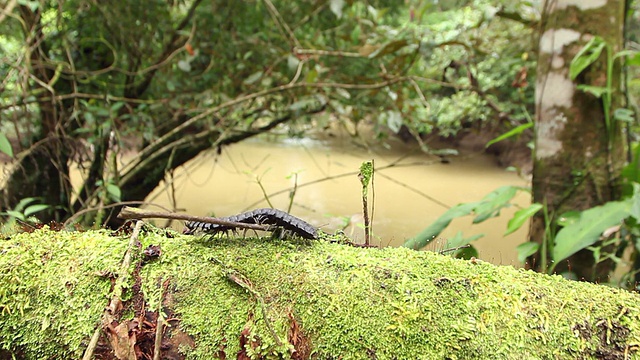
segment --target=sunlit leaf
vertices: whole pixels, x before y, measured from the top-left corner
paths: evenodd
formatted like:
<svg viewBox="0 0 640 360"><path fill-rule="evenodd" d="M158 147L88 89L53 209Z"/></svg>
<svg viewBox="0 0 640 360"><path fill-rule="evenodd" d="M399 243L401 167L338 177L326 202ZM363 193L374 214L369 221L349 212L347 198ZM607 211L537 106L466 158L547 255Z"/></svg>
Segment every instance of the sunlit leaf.
<svg viewBox="0 0 640 360"><path fill-rule="evenodd" d="M396 133L398 133L403 125L403 121L402 116L399 111L397 111L391 110L393 111L388 111L380 115L384 118L389 129Z"/></svg>
<svg viewBox="0 0 640 360"><path fill-rule="evenodd" d="M509 220L506 231L504 234L504 236L511 234L517 230L527 221L535 214L541 209L543 208L543 204L535 203L526 208L516 211L513 217Z"/></svg>
<svg viewBox="0 0 640 360"><path fill-rule="evenodd" d="M344 98L346 99L350 99L351 98L351 94L346 89L340 88L336 88L335 90L337 94L338 94Z"/></svg>
<svg viewBox="0 0 640 360"><path fill-rule="evenodd" d="M13 157L13 152L12 147L8 139L4 133L0 133L0 151L8 155L8 156Z"/></svg>
<svg viewBox="0 0 640 360"><path fill-rule="evenodd" d="M593 245L600 237L603 231L619 223L625 218L629 216L631 205L630 201L615 201L583 211L577 222L561 229L556 236L552 256L553 260L557 262L565 259L579 251Z"/></svg>
<svg viewBox="0 0 640 360"><path fill-rule="evenodd" d="M345 0L330 0L330 10L335 14L337 18L341 18L343 14L342 10L345 4Z"/></svg>
<svg viewBox="0 0 640 360"><path fill-rule="evenodd" d="M179 69L185 72L190 72L191 70L191 66L189 61L183 60L179 60L181 61L178 61L177 65Z"/></svg>

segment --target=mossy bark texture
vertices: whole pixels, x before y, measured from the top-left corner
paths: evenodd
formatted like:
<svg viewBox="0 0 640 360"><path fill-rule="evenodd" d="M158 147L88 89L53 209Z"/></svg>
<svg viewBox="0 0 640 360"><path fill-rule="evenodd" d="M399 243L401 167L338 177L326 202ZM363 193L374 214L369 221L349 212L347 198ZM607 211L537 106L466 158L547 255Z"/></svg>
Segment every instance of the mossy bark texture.
<svg viewBox="0 0 640 360"><path fill-rule="evenodd" d="M129 235L115 235L106 231L56 232L47 229L13 235L0 240L0 358L51 359L78 359L83 355L96 328L103 327L95 358L115 358L113 337L103 335L127 323L128 335L136 352L128 358L152 357L156 322L169 324L162 334L162 358L210 359L214 358L381 359L637 359L640 342L640 297L631 293L589 283L571 282L558 277L491 265L480 261L464 261L432 253L400 248L359 248L330 242L244 238L196 238L148 228L140 234L131 265L122 272L120 266L129 245ZM124 306L109 317L118 321L104 324L104 312L119 283L125 286Z"/></svg>

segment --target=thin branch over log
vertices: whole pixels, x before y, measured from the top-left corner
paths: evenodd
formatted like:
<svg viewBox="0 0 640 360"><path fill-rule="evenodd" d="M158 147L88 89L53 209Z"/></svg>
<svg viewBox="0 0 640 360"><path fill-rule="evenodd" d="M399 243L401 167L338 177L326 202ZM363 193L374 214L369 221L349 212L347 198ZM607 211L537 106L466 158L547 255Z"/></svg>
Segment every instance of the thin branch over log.
<svg viewBox="0 0 640 360"><path fill-rule="evenodd" d="M169 213L165 212L147 211L138 208L128 207L124 207L118 215L118 218L123 219L135 219L156 218L178 220L192 221L216 224L229 227L240 228L265 231L269 230L269 226L256 224L251 224L228 221L220 218L196 216L185 214Z"/></svg>

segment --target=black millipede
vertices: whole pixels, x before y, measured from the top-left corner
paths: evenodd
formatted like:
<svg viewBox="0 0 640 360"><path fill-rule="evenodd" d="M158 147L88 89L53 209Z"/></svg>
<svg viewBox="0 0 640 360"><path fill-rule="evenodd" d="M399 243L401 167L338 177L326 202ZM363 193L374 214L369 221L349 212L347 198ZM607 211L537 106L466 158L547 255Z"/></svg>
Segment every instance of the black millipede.
<svg viewBox="0 0 640 360"><path fill-rule="evenodd" d="M313 226L305 221L281 210L266 208L261 208L239 214L233 216L218 218L221 220L249 224L253 224L268 225L276 230L281 229L287 230L303 238L310 239L317 239L317 229ZM235 228L228 226L203 222L191 221L185 224L184 234L193 234L196 232L202 232L210 234L215 234L231 230L235 230Z"/></svg>

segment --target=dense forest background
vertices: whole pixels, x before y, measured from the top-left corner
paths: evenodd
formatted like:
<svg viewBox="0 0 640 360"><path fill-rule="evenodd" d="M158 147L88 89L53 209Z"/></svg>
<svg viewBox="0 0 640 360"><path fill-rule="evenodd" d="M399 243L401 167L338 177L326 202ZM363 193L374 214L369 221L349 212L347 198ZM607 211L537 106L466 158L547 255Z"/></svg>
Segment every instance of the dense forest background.
<svg viewBox="0 0 640 360"><path fill-rule="evenodd" d="M451 155L451 151L432 148L426 138L435 137L451 138L466 132L489 134L493 145L511 142L528 145L534 152L532 206L518 213L510 227L519 227L534 218L530 239L518 248L523 258L530 257L530 266L542 271L574 272L577 278L605 280L625 255L632 264L640 244L638 179L637 104L640 97L640 25L637 1L605 1L605 6L559 1L455 0L355 1L343 0L315 1L176 1L114 2L106 4L92 1L29 1L3 0L0 16L0 117L0 149L8 158L0 205L7 222L35 217L42 222L74 220L77 224L117 227L118 219L108 215L126 204L138 204L176 169L206 150L220 148L275 130L300 138L333 126L343 126L358 138L362 125L372 129L377 142L393 136L418 143L426 154ZM454 217L473 214L480 218L497 215L518 189L505 189L478 203L457 205L423 233L408 241L407 246L422 248ZM572 95L566 104L547 104L551 91L568 85ZM71 187L70 169L80 168L83 184L78 188ZM566 127L552 122L562 119L578 119L566 126L572 135L557 133ZM126 152L134 155L123 168L116 160ZM640 261L629 269L627 280L634 279ZM576 34L570 41L559 35Z"/></svg>

